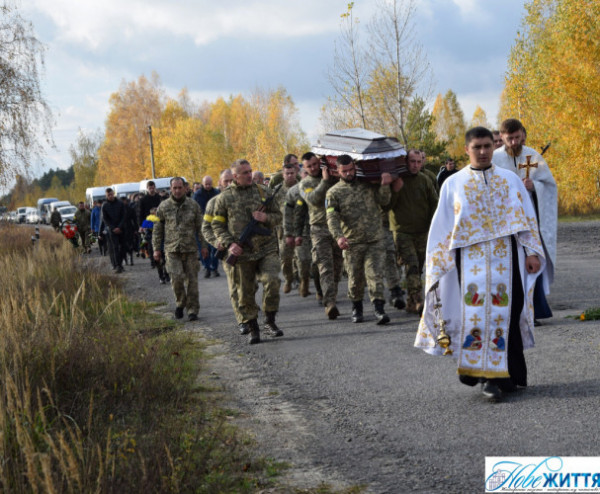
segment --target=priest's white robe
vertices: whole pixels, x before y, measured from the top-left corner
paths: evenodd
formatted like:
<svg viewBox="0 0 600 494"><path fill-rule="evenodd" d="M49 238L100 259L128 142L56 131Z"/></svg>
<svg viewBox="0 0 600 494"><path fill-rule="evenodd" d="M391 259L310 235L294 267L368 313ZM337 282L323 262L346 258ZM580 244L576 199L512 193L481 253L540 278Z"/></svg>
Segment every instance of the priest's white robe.
<svg viewBox="0 0 600 494"><path fill-rule="evenodd" d="M517 165L526 163L526 156L531 155L531 163L538 163L538 168L530 168L529 178L533 181L537 200L539 218L539 228L543 244L546 250L546 259L547 263L543 278L544 292L548 294L554 278L554 268L556 260L557 225L557 186L549 167L541 155L534 149L524 145L519 156L513 157L506 152L506 146L502 147L494 151L492 162L497 166L515 173L523 180L526 176L526 169L519 169Z"/></svg>
<svg viewBox="0 0 600 494"><path fill-rule="evenodd" d="M515 174L492 165L488 170L478 171L468 166L447 179L442 188L437 209L433 217L427 244L425 303L415 342L415 346L431 354L440 355L445 351L436 342L439 331L439 320L434 309L438 296L441 301L440 315L446 322L446 331L452 340L451 347L455 357L461 358L471 322L465 318L472 315L473 303L465 304L465 295L461 290L457 269L456 256L458 252L482 249L492 255L498 244L511 244L510 236L515 238L525 301L521 313L517 315L524 349L533 348L533 292L536 278L545 266L545 259L538 229L534 207L522 182ZM493 347L491 334L497 329L490 314L495 309L492 305L497 285L492 286L489 282L480 284L479 289L482 301L481 325L488 340L488 347ZM541 270L535 274L528 274L525 268L525 255L537 255L541 262ZM485 368L481 373L475 371L469 374L484 377L506 377L506 373L496 373ZM510 290L510 276L507 269L505 284ZM488 261L487 271L492 270ZM508 334L503 335L508 342Z"/></svg>

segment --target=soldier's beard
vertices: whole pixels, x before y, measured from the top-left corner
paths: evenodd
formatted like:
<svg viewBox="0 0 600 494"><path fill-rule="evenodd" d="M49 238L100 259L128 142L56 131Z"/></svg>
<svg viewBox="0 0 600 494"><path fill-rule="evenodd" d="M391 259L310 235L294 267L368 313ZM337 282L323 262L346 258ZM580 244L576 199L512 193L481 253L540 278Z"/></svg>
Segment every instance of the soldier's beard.
<svg viewBox="0 0 600 494"><path fill-rule="evenodd" d="M351 176L353 177L341 177L342 180L347 183L351 183L355 181L356 177L356 175Z"/></svg>

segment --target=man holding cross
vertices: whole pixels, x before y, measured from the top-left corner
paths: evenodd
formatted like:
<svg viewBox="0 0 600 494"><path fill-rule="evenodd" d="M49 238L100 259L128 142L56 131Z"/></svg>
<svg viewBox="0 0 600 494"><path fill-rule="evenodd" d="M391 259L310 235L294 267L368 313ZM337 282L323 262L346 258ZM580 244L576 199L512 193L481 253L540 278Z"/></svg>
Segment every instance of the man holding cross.
<svg viewBox="0 0 600 494"><path fill-rule="evenodd" d="M492 164L493 134L485 127L475 127L466 133L465 139L469 165L447 179L442 188L438 207L432 220L427 243L425 306L414 345L433 355L452 354L457 358L459 379L464 384L472 386L485 380L482 391L486 398L496 401L506 392L514 391L517 386L527 386L527 368L523 351L533 346L533 295L536 278L545 266L544 252L540 239L533 205L521 180L511 172Z"/></svg>
<svg viewBox="0 0 600 494"><path fill-rule="evenodd" d="M545 297L549 292L554 276L554 267L556 256L557 208L557 186L550 169L540 154L532 148L523 145L525 131L521 122L516 119L508 119L501 123L500 132L505 145L494 151L492 162L497 166L514 172L521 178L532 199L538 220L538 224L547 260L546 269L539 277L535 289L534 302L536 325L539 319L553 317Z"/></svg>

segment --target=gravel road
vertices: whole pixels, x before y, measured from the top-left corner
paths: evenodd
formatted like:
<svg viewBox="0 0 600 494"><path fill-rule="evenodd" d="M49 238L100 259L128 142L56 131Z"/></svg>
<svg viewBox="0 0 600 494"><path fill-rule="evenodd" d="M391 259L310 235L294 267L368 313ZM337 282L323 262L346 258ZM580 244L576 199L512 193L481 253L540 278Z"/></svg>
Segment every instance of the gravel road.
<svg viewBox="0 0 600 494"><path fill-rule="evenodd" d="M238 335L227 294L225 277L200 279L201 299L200 321L183 326L219 343L210 348L216 357L211 361L210 376L228 392L227 405L241 411L237 422L257 436L259 453L292 464L283 481L299 487L315 486L324 481L336 486L363 484L370 493L471 493L484 491L484 456L600 456L600 432L596 415L600 405L600 322L584 322L571 318L587 308L600 305L600 221L559 224L557 274L549 300L555 316L536 330L536 348L526 353L529 370L529 387L497 404L486 403L477 390L459 384L454 359L432 357L412 347L419 319L388 307L393 322L386 326L377 326L368 305L365 324L350 324L350 305L345 296L345 285L340 285L340 319L329 322L313 297L301 299L296 291L282 296L278 322L286 336L251 347ZM124 272L129 292L140 298L167 303L161 310L171 315L175 305L170 287L159 285L157 275L144 260Z"/></svg>

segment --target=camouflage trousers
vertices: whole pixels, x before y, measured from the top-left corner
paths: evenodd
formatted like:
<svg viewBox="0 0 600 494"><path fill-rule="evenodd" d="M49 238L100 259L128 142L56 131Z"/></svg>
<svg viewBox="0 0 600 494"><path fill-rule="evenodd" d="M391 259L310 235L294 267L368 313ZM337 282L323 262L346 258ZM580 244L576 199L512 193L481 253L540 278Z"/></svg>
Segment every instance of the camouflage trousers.
<svg viewBox="0 0 600 494"><path fill-rule="evenodd" d="M387 288L390 289L400 286L400 281L401 277L399 272L396 251L396 247L394 243L394 238L392 232L385 229L384 249L385 247L384 276L387 283Z"/></svg>
<svg viewBox="0 0 600 494"><path fill-rule="evenodd" d="M311 225L311 235L313 259L317 262L320 278L320 282L323 294L323 304L325 306L336 303L338 284L341 278L343 263L343 257L342 252L326 226Z"/></svg>
<svg viewBox="0 0 600 494"><path fill-rule="evenodd" d="M279 246L279 254L281 261L281 269L283 277L285 282L291 284L294 278L294 264L295 246L287 246L283 232L282 228L278 226L277 231Z"/></svg>
<svg viewBox="0 0 600 494"><path fill-rule="evenodd" d="M398 258L398 264L406 267L406 275L407 291L409 295L416 295L421 296L422 292L422 287L421 276L425 260L427 240L428 233L409 234L398 232L393 232Z"/></svg>
<svg viewBox="0 0 600 494"><path fill-rule="evenodd" d="M312 260L311 247L312 249L311 241L310 237L306 236L307 237L302 236L302 245L295 247L295 251L298 274L300 279L308 279L310 275Z"/></svg>
<svg viewBox="0 0 600 494"><path fill-rule="evenodd" d="M227 278L228 288L230 299L235 318L238 324L243 322L243 317L239 309L239 305L238 298L237 288L234 281L234 267L223 260L222 265Z"/></svg>
<svg viewBox="0 0 600 494"><path fill-rule="evenodd" d="M279 277L280 267L280 260L276 252L272 251L267 253L261 258L255 261L239 260L233 268L233 279L237 292L239 312L242 318L242 322L247 322L258 317L258 312L259 308L255 298L258 287L257 281L263 285L263 294L262 307L264 312L275 312L279 310L280 284L281 282Z"/></svg>
<svg viewBox="0 0 600 494"><path fill-rule="evenodd" d="M345 265L348 275L348 298L354 302L363 300L364 295L365 285L368 287L368 292L370 301L379 300L384 300L384 290L383 277L385 254L385 245L383 240L378 242L351 244L348 249L343 251Z"/></svg>
<svg viewBox="0 0 600 494"><path fill-rule="evenodd" d="M90 247L90 240L89 236L91 230L89 229L80 229L78 230L81 241L81 244L83 248L87 251Z"/></svg>
<svg viewBox="0 0 600 494"><path fill-rule="evenodd" d="M171 282L176 300L176 306L179 308L186 308L188 313L198 314L200 308L199 299L198 278L199 266L198 253L196 251L188 253L166 253L166 268L171 278Z"/></svg>

